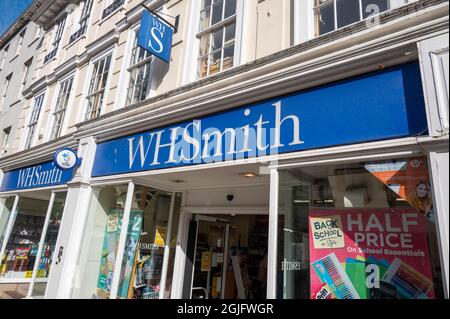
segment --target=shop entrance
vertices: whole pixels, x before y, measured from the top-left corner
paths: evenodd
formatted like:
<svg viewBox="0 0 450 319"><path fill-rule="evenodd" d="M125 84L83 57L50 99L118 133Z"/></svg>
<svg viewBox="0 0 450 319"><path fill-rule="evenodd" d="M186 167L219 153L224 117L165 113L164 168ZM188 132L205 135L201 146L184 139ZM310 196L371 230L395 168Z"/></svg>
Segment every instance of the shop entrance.
<svg viewBox="0 0 450 319"><path fill-rule="evenodd" d="M189 237L187 249L187 257L185 279L185 297L195 299L262 299L266 298L267 273L268 215L224 215L214 216L196 215L189 222Z"/></svg>
<svg viewBox="0 0 450 319"><path fill-rule="evenodd" d="M229 224L228 220L204 216L196 216L197 226L197 234L195 243L194 267L191 294L191 298L198 299L202 298L215 299L223 299L225 295L224 283L226 282L226 264L228 248Z"/></svg>

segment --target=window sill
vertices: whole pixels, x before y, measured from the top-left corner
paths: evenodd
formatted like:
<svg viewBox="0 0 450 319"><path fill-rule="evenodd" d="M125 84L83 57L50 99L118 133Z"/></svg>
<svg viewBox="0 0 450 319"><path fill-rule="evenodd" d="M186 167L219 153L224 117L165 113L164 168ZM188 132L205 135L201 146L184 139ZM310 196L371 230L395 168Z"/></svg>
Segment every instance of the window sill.
<svg viewBox="0 0 450 319"><path fill-rule="evenodd" d="M29 45L28 43L28 48L29 48L35 44L40 38L35 38Z"/></svg>
<svg viewBox="0 0 450 319"><path fill-rule="evenodd" d="M11 63L12 62L19 57L19 54L17 54L8 62Z"/></svg>
<svg viewBox="0 0 450 319"><path fill-rule="evenodd" d="M56 60L56 57L54 57L48 61L41 66L44 67L51 63L52 62Z"/></svg>
<svg viewBox="0 0 450 319"><path fill-rule="evenodd" d="M71 43L69 43L64 47L63 48L64 50L68 50L69 49L75 45L83 39L86 39L86 34L85 34L81 36L77 39Z"/></svg>
<svg viewBox="0 0 450 319"><path fill-rule="evenodd" d="M12 108L13 107L22 101L23 100L19 99L17 100L11 104L10 105L9 107Z"/></svg>
<svg viewBox="0 0 450 319"><path fill-rule="evenodd" d="M0 278L0 284L22 284L31 283L32 279L30 278ZM48 282L48 278L35 278L35 282L39 283L43 283Z"/></svg>

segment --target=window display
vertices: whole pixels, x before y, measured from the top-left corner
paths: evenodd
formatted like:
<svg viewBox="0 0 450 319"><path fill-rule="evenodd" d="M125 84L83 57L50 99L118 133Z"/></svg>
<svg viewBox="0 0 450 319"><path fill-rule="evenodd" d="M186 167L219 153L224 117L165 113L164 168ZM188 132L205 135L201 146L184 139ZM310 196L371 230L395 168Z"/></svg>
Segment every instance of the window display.
<svg viewBox="0 0 450 319"><path fill-rule="evenodd" d="M31 278L38 251L38 247L44 225L47 210L49 202L44 200L22 197L18 200L17 213L14 217L13 225L2 259L2 263L0 269L0 278L20 279Z"/></svg>
<svg viewBox="0 0 450 319"><path fill-rule="evenodd" d="M66 198L66 192L53 193L54 201L50 200L50 193L31 193L26 196L18 196L17 207L13 213L12 209L15 197L10 197L5 200L4 211L0 218L0 234L6 242L2 256L0 268L0 281L5 278L5 283L0 284L0 298L23 298L27 296L40 297L44 296L48 278L51 268L52 259L58 235ZM47 215L51 201L53 205L49 217ZM6 233L7 224L12 225L11 230ZM40 258L37 257L41 248ZM37 272L33 278L33 271Z"/></svg>
<svg viewBox="0 0 450 319"><path fill-rule="evenodd" d="M111 298L113 282L118 279L117 298L122 299L159 299L161 293L165 296L169 296L171 287L171 277L173 273L173 262L169 262L167 271L169 275L166 282L164 293L160 292L165 250L176 247L177 232L172 232L171 243L167 242L172 193L159 191L143 186L136 186L132 195L131 207L124 245L123 256L121 260L120 274L115 274L117 256L123 252L118 252L124 216L124 211L128 190L128 185L104 187L97 191L92 198L90 214L86 227L83 246L80 259L80 286L73 289L73 298ZM181 195L175 195L174 222L178 223L181 204Z"/></svg>
<svg viewBox="0 0 450 319"><path fill-rule="evenodd" d="M95 190L91 200L90 212L86 226L85 231L80 259L80 286L75 288L73 292L73 297L86 299L95 298L100 298L104 299L109 298L114 274L115 264L125 203L128 189L128 185L120 185L116 186L110 186Z"/></svg>
<svg viewBox="0 0 450 319"><path fill-rule="evenodd" d="M430 299L442 297L442 288L440 264L426 156L404 159L330 166L297 168L280 172L278 261L277 296L287 299L302 298L323 299Z"/></svg>
<svg viewBox="0 0 450 319"><path fill-rule="evenodd" d="M64 209L67 193L68 192L60 192L55 194L55 196L53 204L45 234L45 237L43 242L42 251L37 270L36 277L40 279L44 278L48 278L51 270L51 266L55 251L56 245ZM44 296L47 283L46 281L42 282L36 282L33 287L32 296Z"/></svg>
<svg viewBox="0 0 450 319"><path fill-rule="evenodd" d="M172 194L165 192L157 191L144 186L138 186L135 190L132 205L132 210L130 214L130 223L128 229L125 249L123 258L119 289L117 296L122 299L159 299L161 295L165 297L169 296L171 285L161 286L165 251L166 246L176 246L177 233L172 230L171 239L168 243L168 232L171 200ZM174 216L179 216L181 196L175 196ZM169 262L168 277L166 283L171 281L171 274L173 274L173 263ZM160 289L166 289L163 293ZM174 222L178 222L175 217Z"/></svg>

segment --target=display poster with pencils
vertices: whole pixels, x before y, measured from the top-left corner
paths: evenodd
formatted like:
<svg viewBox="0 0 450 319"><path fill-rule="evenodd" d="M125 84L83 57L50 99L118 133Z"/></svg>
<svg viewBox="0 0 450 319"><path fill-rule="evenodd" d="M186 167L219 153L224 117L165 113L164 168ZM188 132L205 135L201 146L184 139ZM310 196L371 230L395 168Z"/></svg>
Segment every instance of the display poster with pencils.
<svg viewBox="0 0 450 319"><path fill-rule="evenodd" d="M434 299L433 279L427 239L427 221L425 216L413 208L397 209L346 209L314 210L309 213L310 245L310 293L312 299Z"/></svg>

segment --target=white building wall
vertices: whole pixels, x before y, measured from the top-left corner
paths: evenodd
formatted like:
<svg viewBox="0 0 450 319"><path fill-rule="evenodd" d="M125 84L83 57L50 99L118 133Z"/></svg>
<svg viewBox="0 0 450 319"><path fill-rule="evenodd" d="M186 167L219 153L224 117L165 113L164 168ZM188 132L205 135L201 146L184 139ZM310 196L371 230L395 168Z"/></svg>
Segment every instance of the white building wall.
<svg viewBox="0 0 450 319"><path fill-rule="evenodd" d="M6 148L6 152L3 156L9 155L17 151L17 147L15 141L21 137L21 133L18 129L22 110L30 101L22 95L23 91L30 83L32 76L36 67L36 53L41 44L41 36L42 32L38 32L39 28L35 23L31 22L26 25L0 49L0 62L3 58L5 53L5 47L9 47L4 65L0 72L0 147L3 147L5 136L3 132L6 128L11 127L11 131ZM25 73L25 63L33 58L32 64L30 65L25 88L23 85ZM6 77L12 73L12 77L8 89L4 95L5 83ZM19 52L18 50L20 35L26 29L22 45Z"/></svg>

